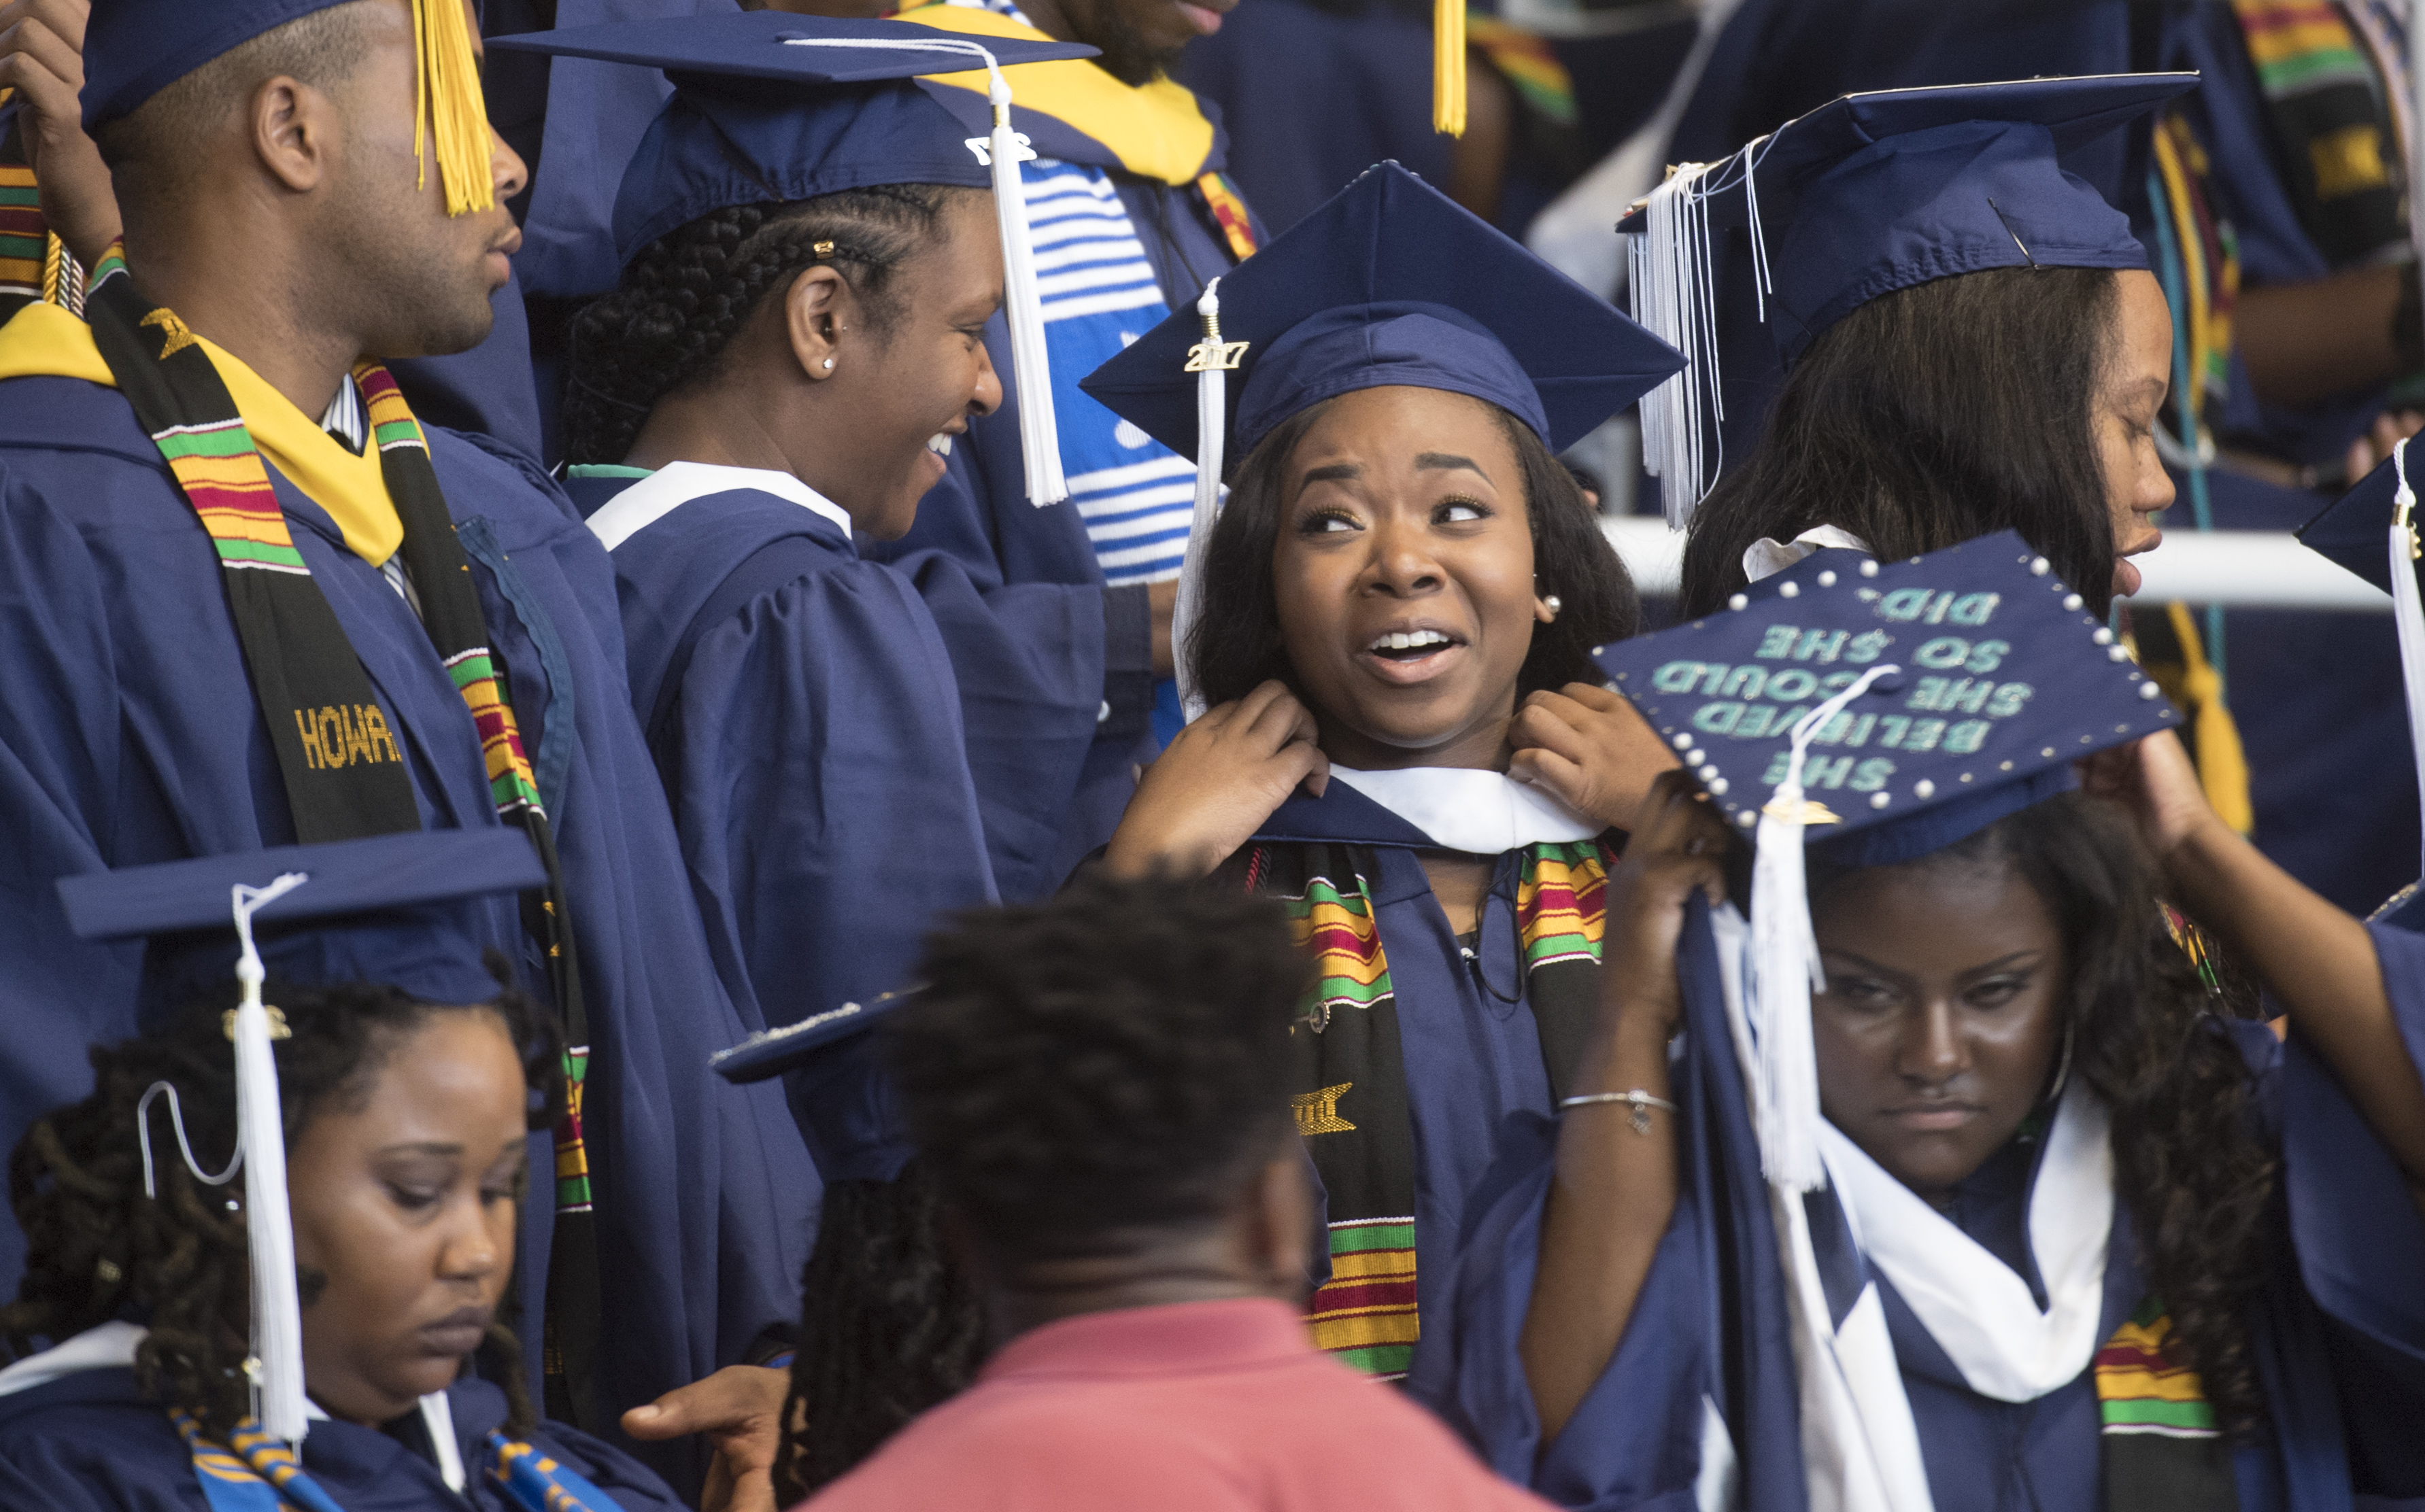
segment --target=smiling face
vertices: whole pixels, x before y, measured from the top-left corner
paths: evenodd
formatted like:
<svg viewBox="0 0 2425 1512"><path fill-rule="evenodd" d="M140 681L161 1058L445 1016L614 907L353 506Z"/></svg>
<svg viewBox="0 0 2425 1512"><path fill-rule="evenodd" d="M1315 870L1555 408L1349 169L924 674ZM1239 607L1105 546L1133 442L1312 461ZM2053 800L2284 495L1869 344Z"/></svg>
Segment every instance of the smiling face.
<svg viewBox="0 0 2425 1512"><path fill-rule="evenodd" d="M951 194L939 215L942 232L898 265L880 319L861 301L849 301L831 320L803 316L799 308L816 270L800 276L788 305L792 326L841 327L818 352L830 351L835 366L828 374L820 356L808 358L820 391L812 433L801 435L802 449L814 451L794 470L851 516L857 528L879 539L897 539L913 525L919 500L943 477L947 451L974 416L990 414L1001 405L1002 388L983 339L985 326L1003 303L1004 265L989 196L981 191ZM770 312L779 317L787 308L768 300Z"/></svg>
<svg viewBox="0 0 2425 1512"><path fill-rule="evenodd" d="M288 1170L298 1270L308 1278L302 1319L305 1367L311 1396L336 1419L368 1424L383 1424L410 1409L419 1396L444 1389L481 1341L512 1269L519 1203L526 1183L526 1090L522 1064L498 1018L482 1009L430 1013L418 1028L393 1042L369 1084L314 1113L292 1143Z"/></svg>
<svg viewBox="0 0 2425 1512"><path fill-rule="evenodd" d="M1812 915L1828 985L1812 1005L1824 1116L1887 1170L1923 1197L1935 1197L1965 1179L2012 1138L2047 1089L2060 1050L2069 966L2060 928L2039 894L2006 861L1990 859L1885 867L1853 873L1815 899Z"/></svg>
<svg viewBox="0 0 2425 1512"><path fill-rule="evenodd" d="M2156 448L2154 432L2169 389L2174 355L2174 327L2164 295L2153 273L2129 269L2116 275L2118 299L2104 373L2092 405L2092 429L2106 491L2117 558L2154 549L2162 540L2150 517L2172 504L2176 489ZM2143 581L2136 565L2117 559L2112 590L2117 597L2136 594Z"/></svg>
<svg viewBox="0 0 2425 1512"><path fill-rule="evenodd" d="M1534 593L1534 544L1519 462L1495 410L1480 400L1428 389L1395 387L1354 391L1331 401L1308 428L1287 462L1272 567L1277 621L1297 684L1318 717L1324 751L1341 765L1367 770L1429 765L1504 769L1507 729L1534 625L1551 617Z"/></svg>

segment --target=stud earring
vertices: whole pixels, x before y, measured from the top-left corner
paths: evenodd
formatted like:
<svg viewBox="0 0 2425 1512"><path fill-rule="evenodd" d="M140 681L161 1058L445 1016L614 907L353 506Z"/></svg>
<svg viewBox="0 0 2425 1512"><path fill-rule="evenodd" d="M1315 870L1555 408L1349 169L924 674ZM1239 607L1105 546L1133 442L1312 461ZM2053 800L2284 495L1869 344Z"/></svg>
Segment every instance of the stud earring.
<svg viewBox="0 0 2425 1512"><path fill-rule="evenodd" d="M823 361L823 368L827 371L831 371L835 366L835 359L828 358Z"/></svg>
<svg viewBox="0 0 2425 1512"><path fill-rule="evenodd" d="M1561 597L1553 594L1545 597L1542 601L1552 619L1562 611L1563 605Z"/></svg>

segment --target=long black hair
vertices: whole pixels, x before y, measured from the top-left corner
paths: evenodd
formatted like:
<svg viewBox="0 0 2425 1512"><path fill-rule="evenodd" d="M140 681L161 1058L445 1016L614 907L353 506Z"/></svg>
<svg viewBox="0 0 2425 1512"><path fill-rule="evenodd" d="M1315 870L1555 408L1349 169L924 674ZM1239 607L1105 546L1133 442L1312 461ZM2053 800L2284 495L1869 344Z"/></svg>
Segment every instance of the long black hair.
<svg viewBox="0 0 2425 1512"><path fill-rule="evenodd" d="M2172 1320L2165 1352L2175 1362L2195 1369L2220 1423L2242 1434L2261 1421L2264 1406L2243 1318L2277 1257L2277 1162L2251 1130L2250 1071L2217 1014L2192 960L2172 939L2159 897L2160 872L2122 814L2109 802L2073 791L2041 802L1906 867L2008 867L2041 898L2061 929L2069 963L2066 1032L2074 1037L2071 1071L2102 1099L2110 1112L2116 1194L2128 1212L2141 1267ZM1813 898L1852 873L1828 870L1814 851Z"/></svg>
<svg viewBox="0 0 2425 1512"><path fill-rule="evenodd" d="M566 459L575 464L621 462L658 399L712 372L714 364L765 294L788 290L795 275L821 263L835 265L859 299L879 341L900 315L895 279L902 264L937 236L954 197L984 192L952 185L876 184L802 201L779 201L719 208L644 247L624 270L619 288L586 306L572 321L562 421Z"/></svg>
<svg viewBox="0 0 2425 1512"><path fill-rule="evenodd" d="M1886 294L1858 308L1816 339L1784 384L1758 447L1699 503L1683 555L1681 611L1688 617L1714 612L1744 583L1743 551L1762 536L1784 541L1823 523L1847 529L1886 560L1924 553L2002 529L2016 529L2101 615L2109 606L2114 558L2112 530L2093 431L2093 407L2115 349L2120 297L2116 275L2108 269L2009 268L1947 278Z"/></svg>
<svg viewBox="0 0 2425 1512"><path fill-rule="evenodd" d="M1296 684L1278 622L1272 562L1285 508L1289 463L1299 442L1333 401L1325 401L1295 415L1264 437L1238 469L1228 503L1206 549L1204 605L1180 656L1191 659L1197 685L1211 705L1236 699L1271 677ZM1574 682L1604 681L1591 659L1593 647L1633 635L1640 622L1639 596L1625 566L1599 529L1598 520L1577 482L1531 427L1494 404L1488 407L1518 458L1534 545L1538 595L1559 597L1564 606L1553 623L1534 628L1531 648L1518 673L1517 697Z"/></svg>
<svg viewBox="0 0 2425 1512"><path fill-rule="evenodd" d="M149 1318L134 1366L139 1387L163 1404L193 1414L207 1436L221 1442L249 1412L249 1383L238 1367L249 1352L249 1299L246 1221L229 1199L240 1186L211 1188L197 1181L178 1155L164 1097L151 1110L156 1200L146 1197L137 1112L148 1089L164 1080L175 1088L187 1138L204 1164L222 1164L237 1140L234 1058L222 1019L235 999L232 984L221 1000L200 1003L160 1030L89 1052L97 1084L88 1097L42 1117L13 1150L8 1168L10 1202L29 1246L16 1301L0 1309L0 1326L13 1353L23 1357L40 1337L56 1343L132 1311ZM273 1042L287 1145L324 1107L362 1096L396 1047L437 1013L473 1011L494 1015L518 1048L534 1098L530 1127L550 1127L562 1099L561 1046L553 1020L510 988L491 1003L466 1010L425 1003L391 987L357 984L297 988L272 982L265 995L284 1014L291 1037ZM515 1336L503 1323L492 1323L481 1351L507 1398L511 1431L527 1432L535 1420Z"/></svg>

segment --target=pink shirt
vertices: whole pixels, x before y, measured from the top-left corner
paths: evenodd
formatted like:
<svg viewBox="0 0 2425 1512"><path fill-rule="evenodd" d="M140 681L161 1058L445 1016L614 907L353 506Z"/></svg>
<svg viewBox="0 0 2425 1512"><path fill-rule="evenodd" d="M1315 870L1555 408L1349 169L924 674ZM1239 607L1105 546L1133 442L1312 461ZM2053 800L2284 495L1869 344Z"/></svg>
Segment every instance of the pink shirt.
<svg viewBox="0 0 2425 1512"><path fill-rule="evenodd" d="M870 1459L803 1505L811 1512L948 1508L955 1512L1088 1512L1094 1508L1167 1512L1331 1512L1383 1506L1397 1512L1538 1512L1550 1504L1495 1476L1438 1422L1390 1387L1370 1381L1313 1349L1298 1314L1277 1300L1235 1299L1102 1312L1052 1322L1011 1340L965 1392L909 1424Z"/></svg>

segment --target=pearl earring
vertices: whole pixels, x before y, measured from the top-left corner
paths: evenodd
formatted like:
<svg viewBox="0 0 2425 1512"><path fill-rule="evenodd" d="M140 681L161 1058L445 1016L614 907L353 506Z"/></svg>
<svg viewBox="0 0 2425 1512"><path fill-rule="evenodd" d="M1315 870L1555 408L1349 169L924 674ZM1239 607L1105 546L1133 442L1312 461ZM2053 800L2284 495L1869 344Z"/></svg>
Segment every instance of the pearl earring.
<svg viewBox="0 0 2425 1512"><path fill-rule="evenodd" d="M829 358L823 360L823 368L827 371L832 370L835 366L835 360Z"/></svg>
<svg viewBox="0 0 2425 1512"><path fill-rule="evenodd" d="M1563 609L1562 599L1556 595L1545 596L1542 601L1553 619Z"/></svg>

